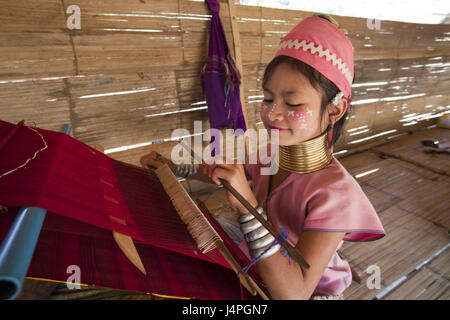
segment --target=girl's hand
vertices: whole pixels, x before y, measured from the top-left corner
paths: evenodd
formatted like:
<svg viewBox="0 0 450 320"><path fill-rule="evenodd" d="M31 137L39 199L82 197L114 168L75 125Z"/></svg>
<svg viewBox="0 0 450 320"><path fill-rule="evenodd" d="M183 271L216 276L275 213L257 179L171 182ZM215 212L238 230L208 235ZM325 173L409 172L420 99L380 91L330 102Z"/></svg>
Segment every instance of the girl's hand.
<svg viewBox="0 0 450 320"><path fill-rule="evenodd" d="M163 157L158 153L154 151L153 151L148 154L140 158L140 162L143 167L149 169L147 168L152 168L156 169L160 167L162 165L166 163L173 172L176 168L176 165L170 160Z"/></svg>
<svg viewBox="0 0 450 320"><path fill-rule="evenodd" d="M255 208L259 205L249 185L246 177L244 168L242 164L230 163L230 161L225 162L228 160L224 158L218 161L208 167L208 171L209 176L216 185L221 185L220 178L228 182L237 191ZM248 210L227 190L227 197L232 206L236 208L241 214L247 214Z"/></svg>

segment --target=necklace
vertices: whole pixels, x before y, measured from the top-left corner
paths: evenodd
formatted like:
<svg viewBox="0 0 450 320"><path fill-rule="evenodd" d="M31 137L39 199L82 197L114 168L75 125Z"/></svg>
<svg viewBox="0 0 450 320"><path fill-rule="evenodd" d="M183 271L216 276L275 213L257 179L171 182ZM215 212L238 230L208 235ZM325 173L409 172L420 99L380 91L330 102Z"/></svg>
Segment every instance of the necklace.
<svg viewBox="0 0 450 320"><path fill-rule="evenodd" d="M309 140L294 145L286 146L279 145L279 167L289 172L302 173L309 173L320 170L328 165L332 160L332 152L328 146L327 135L330 127L328 127L323 134Z"/></svg>

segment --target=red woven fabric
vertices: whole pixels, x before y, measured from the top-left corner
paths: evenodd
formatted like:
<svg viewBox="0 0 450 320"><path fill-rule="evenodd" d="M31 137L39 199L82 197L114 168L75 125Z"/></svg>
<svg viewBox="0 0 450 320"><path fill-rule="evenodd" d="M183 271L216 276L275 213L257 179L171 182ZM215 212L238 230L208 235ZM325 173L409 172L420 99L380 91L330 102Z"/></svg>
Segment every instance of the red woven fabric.
<svg viewBox="0 0 450 320"><path fill-rule="evenodd" d="M136 167L114 160L90 147L64 134L36 128L46 141L49 147L40 153L24 167L0 179L0 204L10 207L10 213L0 216L0 239L4 238L19 206L38 206L48 211L29 271L28 276L66 281L69 275L66 267L77 264L81 270L81 282L86 284L140 292L148 292L174 296L204 299L239 299L241 295L237 277L217 250L204 254L198 251L197 247L153 172ZM39 135L23 126L5 144L0 151L0 175L22 164L42 147L43 141ZM135 241L136 247L148 274L144 277L128 260L114 241L111 230L131 236ZM215 229L220 231L226 245L242 266L249 262L240 250L213 220ZM13 130L14 125L0 120L0 140Z"/></svg>

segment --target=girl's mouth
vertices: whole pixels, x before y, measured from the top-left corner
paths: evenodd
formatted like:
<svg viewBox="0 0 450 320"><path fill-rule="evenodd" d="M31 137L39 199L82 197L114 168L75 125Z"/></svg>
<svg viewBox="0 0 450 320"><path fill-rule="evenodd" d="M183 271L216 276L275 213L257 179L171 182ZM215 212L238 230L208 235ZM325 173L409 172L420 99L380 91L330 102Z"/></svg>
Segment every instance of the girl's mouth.
<svg viewBox="0 0 450 320"><path fill-rule="evenodd" d="M287 130L285 128L281 128L274 126L269 126L270 129L277 130L281 130L279 131L283 130Z"/></svg>

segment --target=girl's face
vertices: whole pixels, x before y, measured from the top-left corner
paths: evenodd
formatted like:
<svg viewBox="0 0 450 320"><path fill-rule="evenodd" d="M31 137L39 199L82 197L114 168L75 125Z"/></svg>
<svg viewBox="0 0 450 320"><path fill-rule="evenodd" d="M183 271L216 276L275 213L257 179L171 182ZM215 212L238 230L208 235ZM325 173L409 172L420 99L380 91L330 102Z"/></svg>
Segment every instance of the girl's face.
<svg viewBox="0 0 450 320"><path fill-rule="evenodd" d="M260 113L261 118L267 130L279 130L279 145L292 145L306 141L319 135L325 130L329 121L328 116L324 116L322 123L320 123L320 113L322 94L313 87L308 79L301 73L293 69L289 64L282 63L276 67L264 88L264 100L261 106Z"/></svg>

